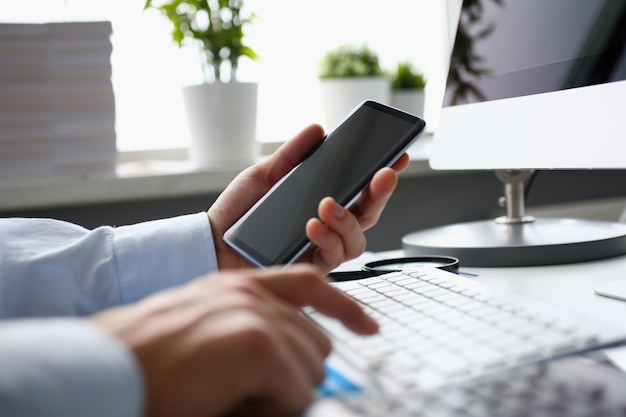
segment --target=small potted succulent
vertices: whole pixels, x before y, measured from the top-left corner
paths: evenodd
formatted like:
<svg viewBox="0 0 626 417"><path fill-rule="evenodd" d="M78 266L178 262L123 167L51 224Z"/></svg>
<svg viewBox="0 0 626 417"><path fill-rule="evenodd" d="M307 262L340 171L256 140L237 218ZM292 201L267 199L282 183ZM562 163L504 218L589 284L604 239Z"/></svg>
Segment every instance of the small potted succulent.
<svg viewBox="0 0 626 417"><path fill-rule="evenodd" d="M319 74L322 102L327 128L334 128L358 103L369 99L385 103L389 103L390 95L390 82L381 68L378 55L366 45L359 46L347 45L341 45L327 52L321 60Z"/></svg>
<svg viewBox="0 0 626 417"><path fill-rule="evenodd" d="M240 58L258 59L256 52L244 43L245 28L254 20L255 15L243 13L243 0L146 0L144 9L156 9L168 18L172 26L172 39L180 47L192 46L198 48L202 57L205 82L199 85L183 87L183 95L189 123L192 142L192 155L199 167L246 165L253 162L257 155L256 132L257 100L258 87L256 83L245 83L237 81L237 72Z"/></svg>
<svg viewBox="0 0 626 417"><path fill-rule="evenodd" d="M397 66L396 70L391 75L391 105L395 107L413 114L423 117L424 110L425 92L426 80L424 74L414 69L410 62L400 62Z"/></svg>

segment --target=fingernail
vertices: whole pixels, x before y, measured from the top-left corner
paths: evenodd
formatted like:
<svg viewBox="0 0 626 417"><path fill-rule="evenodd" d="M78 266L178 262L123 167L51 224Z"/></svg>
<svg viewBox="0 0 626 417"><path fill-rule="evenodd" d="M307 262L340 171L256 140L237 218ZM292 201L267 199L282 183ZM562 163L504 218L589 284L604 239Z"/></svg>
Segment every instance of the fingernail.
<svg viewBox="0 0 626 417"><path fill-rule="evenodd" d="M334 214L337 219L343 219L345 216L345 210L343 207L339 206L337 206L334 211Z"/></svg>

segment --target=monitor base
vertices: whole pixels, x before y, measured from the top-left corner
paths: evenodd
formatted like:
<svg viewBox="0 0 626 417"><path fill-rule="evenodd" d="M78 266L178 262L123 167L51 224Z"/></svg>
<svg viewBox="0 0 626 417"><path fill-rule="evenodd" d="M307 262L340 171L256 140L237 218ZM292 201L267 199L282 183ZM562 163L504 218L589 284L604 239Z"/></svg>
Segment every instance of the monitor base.
<svg viewBox="0 0 626 417"><path fill-rule="evenodd" d="M402 237L402 246L407 256L444 255L459 258L461 266L489 267L530 266L561 264L595 260L626 254L626 224L605 221L553 218L539 218L529 222L503 224L490 220L454 224L411 233Z"/></svg>

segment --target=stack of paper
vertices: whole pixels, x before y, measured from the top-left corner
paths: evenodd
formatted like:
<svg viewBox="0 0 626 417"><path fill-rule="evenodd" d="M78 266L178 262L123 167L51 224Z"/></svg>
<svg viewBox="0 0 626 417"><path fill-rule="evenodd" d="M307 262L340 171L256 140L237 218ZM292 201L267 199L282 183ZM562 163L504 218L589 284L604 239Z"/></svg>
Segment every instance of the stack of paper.
<svg viewBox="0 0 626 417"><path fill-rule="evenodd" d="M111 76L111 22L64 22L40 24L0 24L0 179L83 174L114 171L117 156L115 128L115 107Z"/></svg>

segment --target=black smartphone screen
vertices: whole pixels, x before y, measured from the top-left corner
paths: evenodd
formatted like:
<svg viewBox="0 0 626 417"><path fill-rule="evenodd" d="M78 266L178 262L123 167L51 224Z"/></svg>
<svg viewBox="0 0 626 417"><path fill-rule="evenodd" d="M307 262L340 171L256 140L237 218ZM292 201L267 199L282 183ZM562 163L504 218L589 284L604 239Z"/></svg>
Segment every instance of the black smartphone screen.
<svg viewBox="0 0 626 417"><path fill-rule="evenodd" d="M342 205L349 206L368 183L379 168L391 165L422 132L426 124L420 118L372 101L365 101L333 131L329 134L317 149L277 184L236 223L227 231L224 237L226 242L245 257L260 266L266 266L292 263L305 250L309 242L305 234L305 225L310 218L317 217L317 206L324 197L331 196Z"/></svg>

